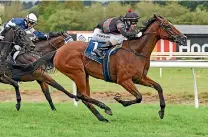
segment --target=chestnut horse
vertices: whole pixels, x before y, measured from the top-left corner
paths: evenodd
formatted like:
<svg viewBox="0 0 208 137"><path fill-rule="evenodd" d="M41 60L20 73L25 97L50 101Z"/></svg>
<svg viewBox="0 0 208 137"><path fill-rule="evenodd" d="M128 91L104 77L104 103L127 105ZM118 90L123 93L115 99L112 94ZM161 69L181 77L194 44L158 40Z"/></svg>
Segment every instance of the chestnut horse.
<svg viewBox="0 0 208 137"><path fill-rule="evenodd" d="M161 119L164 117L165 108L166 104L163 95L163 91L160 85L156 82L147 77L147 73L149 69L150 65L150 56L158 40L163 39L172 41L177 43L181 45L186 45L186 36L177 30L169 21L164 18L160 16L155 15L149 19L144 29L144 34L141 38L137 38L134 40L128 40L124 41L121 48L115 54L110 57L110 73L113 83L117 83L123 87L137 99L133 100L122 100L121 97L116 96L114 99L120 103L124 106L128 106L134 104L142 102L142 96L134 84L140 84L146 86L151 87L157 90L159 95L161 108L159 112L158 112ZM67 76L75 82L77 87L78 97L83 97L84 99L82 101L100 121L107 121L95 108L92 104L94 104L104 109L107 114L112 114L111 110L101 102L91 98L90 97L89 75L96 78L100 79L104 79L102 68L102 65L94 61L87 58L84 53L88 43L83 42L79 41L75 41L64 45L55 52L49 53L55 56L47 62L52 61L56 69ZM41 58L40 61L43 60L47 61L46 56Z"/></svg>

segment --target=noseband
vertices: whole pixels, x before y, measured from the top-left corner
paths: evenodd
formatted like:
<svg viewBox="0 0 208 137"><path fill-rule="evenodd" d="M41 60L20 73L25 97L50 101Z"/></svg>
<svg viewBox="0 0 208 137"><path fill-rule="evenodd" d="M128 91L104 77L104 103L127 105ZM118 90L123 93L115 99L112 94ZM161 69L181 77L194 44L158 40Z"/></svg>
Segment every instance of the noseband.
<svg viewBox="0 0 208 137"><path fill-rule="evenodd" d="M159 25L160 26L159 33L160 38L163 38L161 37L172 40L174 42L176 42L178 38L178 36L173 34L172 30L171 32L172 29L170 25L164 25L165 20L166 21L164 18L162 22L156 21ZM164 29L168 34L169 36L168 37L164 35L161 34L161 30L162 31L161 29ZM146 32L145 30L144 34L157 34L157 32L156 31L152 32Z"/></svg>
<svg viewBox="0 0 208 137"><path fill-rule="evenodd" d="M174 42L176 42L178 38L178 36L173 34L172 29L173 28L169 25L164 25L164 23L166 20L165 19L161 22L157 21L158 25L159 23L160 28L159 30L160 38L164 37L164 38L172 40ZM167 32L169 36L168 37L163 35L161 35L161 31L163 31L161 29L163 29Z"/></svg>

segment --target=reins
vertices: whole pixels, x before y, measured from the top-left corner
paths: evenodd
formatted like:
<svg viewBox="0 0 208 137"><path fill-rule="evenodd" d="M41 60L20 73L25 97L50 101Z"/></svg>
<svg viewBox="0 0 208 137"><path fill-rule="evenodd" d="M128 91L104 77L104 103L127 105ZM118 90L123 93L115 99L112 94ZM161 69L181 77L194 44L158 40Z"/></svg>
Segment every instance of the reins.
<svg viewBox="0 0 208 137"><path fill-rule="evenodd" d="M125 51L133 53L134 55L146 58L150 58L149 57L141 54L136 53L136 51L132 50L129 46L129 49L127 49L122 47L119 49L125 50Z"/></svg>
<svg viewBox="0 0 208 137"><path fill-rule="evenodd" d="M150 58L150 56L146 56L142 54L137 53L135 50L131 49L130 45L129 47L129 41L128 44L128 49L121 47L120 49L133 53L134 55L146 58ZM165 20L161 21L163 22L156 21L159 25L160 26L159 33L161 38L161 28L162 28L168 33L170 37L174 37L171 33L171 32L167 30L167 29L163 24ZM157 34L157 32L156 31L150 32L146 32L146 29L144 33L143 32L144 35L149 34Z"/></svg>

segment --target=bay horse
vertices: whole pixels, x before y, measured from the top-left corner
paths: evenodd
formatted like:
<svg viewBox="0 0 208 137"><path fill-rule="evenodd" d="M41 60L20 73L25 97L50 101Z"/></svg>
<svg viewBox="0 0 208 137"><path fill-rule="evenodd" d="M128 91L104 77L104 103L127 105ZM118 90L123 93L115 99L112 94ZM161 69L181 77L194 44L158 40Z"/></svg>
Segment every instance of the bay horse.
<svg viewBox="0 0 208 137"><path fill-rule="evenodd" d="M125 107L134 104L142 102L142 96L134 84L140 84L146 86L151 87L157 90L159 95L160 103L160 110L158 113L160 118L163 119L165 111L165 101L163 95L163 91L162 87L158 83L147 77L147 75L150 65L150 56L158 40L163 39L175 42L181 45L186 45L186 36L179 31L166 19L160 16L155 15L148 20L144 29L143 28L144 34L141 38L135 38L135 40L125 40L123 43L121 48L115 54L110 56L110 73L113 83L116 83L120 85L133 95L137 99L131 100L122 100L121 96L116 96L114 99ZM67 76L75 82L77 87L78 97L82 96L86 99L81 100L100 121L109 121L101 115L95 108L92 104L99 106L104 109L107 114L112 114L111 110L106 110L103 104L90 97L89 75L96 78L105 80L102 69L102 65L86 57L84 53L88 43L79 41L75 41L64 45L55 52L50 53L52 58L46 59L50 55L43 56L40 60L44 60L53 63L56 69L62 73Z"/></svg>
<svg viewBox="0 0 208 137"><path fill-rule="evenodd" d="M65 38L67 38L71 37L68 33L64 32L57 34L55 34L55 36L53 32L53 36L50 35L50 38L46 40L36 41L33 43L35 44L34 55L33 52L29 51L24 52L18 56L17 57L16 62L22 64L29 64L35 62L40 56L44 55L49 52L54 51L61 47L65 42ZM49 91L48 84L37 77L32 75L23 76L19 77L19 81L27 82L36 80L37 82L40 86L44 95L50 106L52 110L56 110ZM18 91L17 98L17 104L20 104L21 102L21 96L19 90L16 90L17 93ZM49 77L47 78L53 80L49 75L45 73L45 77ZM62 87L58 87L61 88L63 90L68 94L64 88ZM17 105L17 110L19 110L18 107ZM38 54L38 55L36 54L37 52ZM42 75L41 76L42 78Z"/></svg>
<svg viewBox="0 0 208 137"><path fill-rule="evenodd" d="M17 101L16 108L18 110L20 109L21 103L21 97L18 83L15 81L20 81L25 82L32 81L36 80L40 86L52 110L56 110L51 98L48 87L48 84L59 90L63 92L70 97L77 99L75 98L77 97L70 93L66 90L59 84L49 75L45 72L43 74L41 69L35 70L38 68L34 68L34 73L32 70L31 73L23 73L17 77L18 76L13 77L13 79L10 78L11 74L6 75L2 75L0 78L0 82L11 85L15 88ZM64 39L69 35L65 33L57 37L54 37L46 41L40 41L35 43L35 49L31 51L31 50L30 46L23 46L21 51L20 53L15 60L17 64L16 67L18 67L18 71L20 69L25 69L26 64L30 64L34 62L39 58L40 58L40 54L36 55L36 51L42 54L44 54L48 52L53 51L64 45ZM22 34L25 39L23 40L25 41L30 41L29 37L26 34L23 29ZM6 51L11 51L12 47L8 47ZM23 64L24 67L18 66L18 64ZM31 41L32 45L34 44Z"/></svg>

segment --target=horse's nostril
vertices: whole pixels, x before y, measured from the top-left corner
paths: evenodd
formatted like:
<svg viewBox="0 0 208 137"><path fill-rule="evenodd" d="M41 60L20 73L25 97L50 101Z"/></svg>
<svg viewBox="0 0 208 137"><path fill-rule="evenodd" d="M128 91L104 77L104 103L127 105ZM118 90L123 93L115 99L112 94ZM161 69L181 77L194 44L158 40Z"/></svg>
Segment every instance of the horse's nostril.
<svg viewBox="0 0 208 137"><path fill-rule="evenodd" d="M187 41L187 37L185 35L182 39L183 42Z"/></svg>
<svg viewBox="0 0 208 137"><path fill-rule="evenodd" d="M187 37L185 36L184 35L181 39L181 44L185 46L187 45Z"/></svg>

